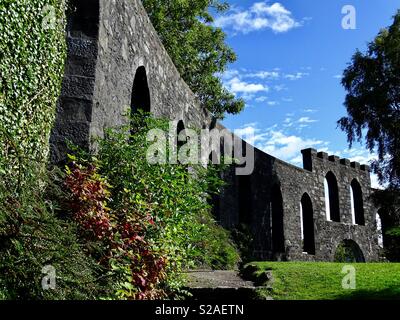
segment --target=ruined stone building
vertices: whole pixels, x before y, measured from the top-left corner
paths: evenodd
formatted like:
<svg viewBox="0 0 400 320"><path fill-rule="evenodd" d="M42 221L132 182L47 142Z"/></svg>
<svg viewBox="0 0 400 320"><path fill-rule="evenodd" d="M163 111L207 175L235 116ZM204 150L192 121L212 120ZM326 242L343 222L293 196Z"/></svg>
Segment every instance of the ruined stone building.
<svg viewBox="0 0 400 320"><path fill-rule="evenodd" d="M139 0L87 0L74 2L78 9L69 16L67 33L68 55L62 91L58 105L56 124L51 137L52 161L56 163L65 160L67 139L85 148L91 149L91 136L103 136L105 128L118 126L126 122L124 115L130 109L134 111L139 107L158 117L164 117L179 121L182 127L209 128L215 126L207 111L200 106L191 90L182 79L164 48L143 7ZM228 184L215 202L215 214L218 221L227 228L234 228L241 223L247 225L254 239L253 255L258 259L287 260L333 261L338 244L343 244L352 249L357 261L377 261L379 249L376 222L376 211L369 198L371 192L370 169L364 165L311 149L303 150L304 168L294 167L255 148L255 167L252 175L236 176L232 168L223 175Z"/></svg>

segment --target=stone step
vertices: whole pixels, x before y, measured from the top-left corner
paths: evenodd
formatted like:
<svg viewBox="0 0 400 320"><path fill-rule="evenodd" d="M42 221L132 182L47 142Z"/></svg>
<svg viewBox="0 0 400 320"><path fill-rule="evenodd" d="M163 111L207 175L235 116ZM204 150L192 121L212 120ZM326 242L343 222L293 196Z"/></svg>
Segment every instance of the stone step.
<svg viewBox="0 0 400 320"><path fill-rule="evenodd" d="M186 273L187 281L186 290L190 292L192 295L191 299L196 300L216 300L220 299L241 301L245 300L253 300L258 298L257 291L260 287L255 286L253 282L243 280L235 270L225 271L215 271L205 270L203 271L191 271Z"/></svg>

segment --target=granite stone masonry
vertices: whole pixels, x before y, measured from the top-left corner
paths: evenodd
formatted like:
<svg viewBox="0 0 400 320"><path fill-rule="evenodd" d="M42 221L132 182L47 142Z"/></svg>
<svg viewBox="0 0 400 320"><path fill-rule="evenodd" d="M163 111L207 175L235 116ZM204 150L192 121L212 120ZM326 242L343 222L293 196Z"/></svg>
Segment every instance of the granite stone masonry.
<svg viewBox="0 0 400 320"><path fill-rule="evenodd" d="M154 116L179 121L184 128L206 128L215 127L223 129L198 102L194 94L183 80L164 48L142 5L139 0L73 0L76 10L69 14L67 32L68 54L61 96L58 103L56 122L51 137L51 158L53 163L62 163L66 160L67 140L93 152L97 151L93 137L103 137L105 129L127 123L126 114L140 109L151 112ZM233 166L222 174L227 184L219 196L214 199L216 219L226 228L233 229L245 224L254 238L251 250L256 259L278 260L332 261L340 243L352 249L357 261L378 261L378 235L375 218L376 210L370 201L371 185L369 167L310 149L303 150L304 168L297 168L255 148L255 169L250 176L237 176Z"/></svg>

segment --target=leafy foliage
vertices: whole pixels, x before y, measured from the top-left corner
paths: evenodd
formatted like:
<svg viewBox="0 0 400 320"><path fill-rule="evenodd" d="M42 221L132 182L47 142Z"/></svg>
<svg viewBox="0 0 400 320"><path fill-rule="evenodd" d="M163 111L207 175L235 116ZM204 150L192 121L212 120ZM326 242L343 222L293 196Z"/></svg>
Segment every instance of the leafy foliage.
<svg viewBox="0 0 400 320"><path fill-rule="evenodd" d="M375 39L368 46L368 51L364 54L358 51L354 55L351 63L344 73L342 84L348 92L345 103L349 115L338 122L340 126L347 134L350 145L356 140L362 141L364 133L367 147L372 151L377 150L379 158L372 163L372 169L378 176L381 183L389 185L386 191L376 191L373 197L376 206L384 216L380 217L385 221L386 228L400 225L399 199L400 181L400 137L399 133L400 127L400 10L394 17L394 23L388 28L382 29ZM399 259L399 239L386 234L385 249L387 257L392 260Z"/></svg>
<svg viewBox="0 0 400 320"><path fill-rule="evenodd" d="M349 116L341 118L338 125L347 133L350 144L357 140L361 141L364 133L367 146L371 151L377 149L379 157L373 164L373 170L378 174L380 181L389 183L391 187L400 189L400 137L398 133L400 129L400 10L395 17L392 26L381 31L375 39L368 47L368 51L364 54L358 51L354 55L351 63L344 73L342 83L348 93L346 97L345 105Z"/></svg>
<svg viewBox="0 0 400 320"><path fill-rule="evenodd" d="M105 281L100 281L103 270L98 264L85 253L85 245L77 239L77 225L67 219L61 218L60 203L59 199L65 197L62 190L54 183L61 180L60 173L56 171L50 173L45 182L47 186L46 190L37 189L37 181L25 181L23 190L18 197L11 193L0 183L0 293L2 299L75 299L96 299L102 295L106 295L108 286ZM55 267L56 276L55 289L43 290L41 281L44 276L41 269L47 266ZM43 174L40 179L45 180L45 176Z"/></svg>
<svg viewBox="0 0 400 320"><path fill-rule="evenodd" d="M225 43L225 35L221 29L212 26L213 18L209 10L220 12L227 9L228 5L217 0L174 0L170 1L156 0L142 0L143 4L166 49L183 78L199 99L202 104L217 118L222 118L225 112L233 114L239 113L244 108L244 101L237 98L223 87L221 79L215 75L224 71L227 65L235 61L236 56L231 48Z"/></svg>
<svg viewBox="0 0 400 320"><path fill-rule="evenodd" d="M65 14L65 0L20 0L10 1L0 1L0 152L0 179L7 183L9 188L17 192L26 174L34 174L33 168L42 169L47 160L49 135L54 119L56 101L60 90L66 49L64 36ZM36 163L32 168L26 169L32 161Z"/></svg>
<svg viewBox="0 0 400 320"><path fill-rule="evenodd" d="M207 198L209 188L217 190L222 183L216 177L217 169L211 167L193 166L190 171L184 164L151 164L147 161L146 154L151 144L146 138L149 130L158 129L168 132L168 121L153 118L149 115L138 114L133 116L129 126L108 130L105 138L98 141L99 151L96 157L80 152L70 158L75 162L68 172L67 185L72 195L72 205L75 217L87 235L85 239L100 242L101 254L94 252L93 256L118 277L115 298L151 299L160 298L169 295L179 293L182 285L182 270L199 265L217 268L227 268L235 266L240 258L230 240L228 232L217 226L211 215Z"/></svg>
<svg viewBox="0 0 400 320"><path fill-rule="evenodd" d="M253 251L254 245L254 238L252 233L248 226L244 224L239 224L236 228L232 230L232 237L234 242L239 250L242 261L242 264L248 263L254 259Z"/></svg>
<svg viewBox="0 0 400 320"><path fill-rule="evenodd" d="M68 168L68 173L66 184L72 195L70 204L75 218L81 227L81 231L87 243L94 242L102 249L102 255L98 256L98 250L93 250L91 254L99 260L102 264L116 275L117 283L116 297L126 299L154 299L166 297L164 291L156 286L165 279L165 273L166 257L157 253L146 239L147 231L154 223L151 217L145 216L140 212L135 211L129 203L123 204L116 210L112 210L106 206L110 198L109 186L97 172L97 168L91 164L86 167L73 164L71 169Z"/></svg>
<svg viewBox="0 0 400 320"><path fill-rule="evenodd" d="M338 244L340 245L336 248L334 259L334 262L339 262L346 263L344 262L352 263L356 262L356 260L354 256L354 253L351 248L342 244Z"/></svg>

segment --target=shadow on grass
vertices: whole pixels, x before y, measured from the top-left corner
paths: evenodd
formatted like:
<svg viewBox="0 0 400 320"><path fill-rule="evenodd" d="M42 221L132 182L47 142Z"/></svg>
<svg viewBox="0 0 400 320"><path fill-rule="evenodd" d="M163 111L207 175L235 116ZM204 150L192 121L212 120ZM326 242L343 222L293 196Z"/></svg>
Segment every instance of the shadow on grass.
<svg viewBox="0 0 400 320"><path fill-rule="evenodd" d="M400 286L391 286L381 290L367 290L369 289L361 290L356 290L352 291L350 290L346 291L346 293L336 296L336 299L341 300L400 300Z"/></svg>

